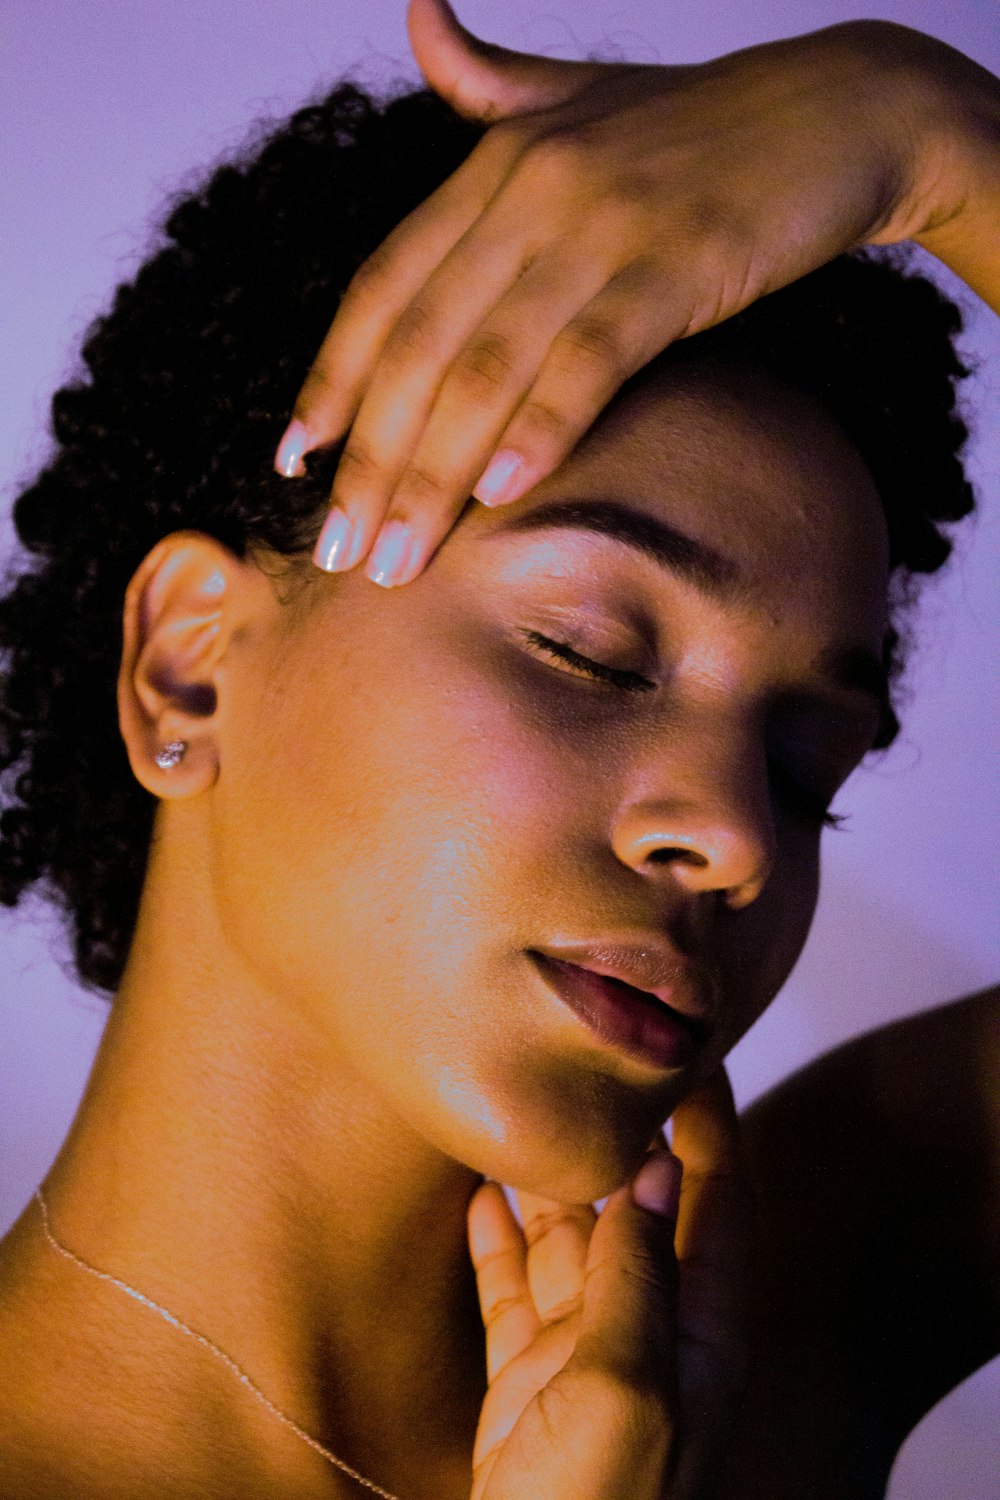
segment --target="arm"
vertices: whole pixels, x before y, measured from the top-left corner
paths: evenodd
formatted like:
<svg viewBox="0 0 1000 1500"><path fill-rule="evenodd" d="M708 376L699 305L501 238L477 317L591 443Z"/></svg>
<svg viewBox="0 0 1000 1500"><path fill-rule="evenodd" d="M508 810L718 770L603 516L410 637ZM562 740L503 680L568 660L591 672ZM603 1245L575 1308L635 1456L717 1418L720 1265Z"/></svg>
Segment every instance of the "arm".
<svg viewBox="0 0 1000 1500"><path fill-rule="evenodd" d="M470 492L488 504L516 501L561 462L627 378L670 343L713 325L852 247L916 239L1000 309L1000 83L966 56L919 32L884 22L852 22L684 67L560 62L494 48L465 32L444 0L410 0L410 27L415 53L429 83L464 115L494 124L451 178L392 233L355 275L297 401L276 461L280 473L295 474L307 450L345 439L332 494L336 511L316 553L319 566L336 572L370 557L368 573L386 585L417 577L464 508ZM372 547L388 521L402 565L394 571Z"/></svg>
<svg viewBox="0 0 1000 1500"><path fill-rule="evenodd" d="M762 1258L757 1309L760 1341L753 1380L723 1493L726 1500L766 1493L768 1500L861 1500L882 1496L895 1455L908 1433L938 1400L1000 1349L1000 992L999 987L881 1029L828 1054L766 1095L744 1117L745 1138L759 1202Z"/></svg>
<svg viewBox="0 0 1000 1500"><path fill-rule="evenodd" d="M886 28L886 45L894 29L901 32L906 48L913 51L913 74L925 99L919 117L924 119L922 197L915 202L912 238L962 278L994 311L1000 313L1000 88L995 77L966 57L941 43L901 28Z"/></svg>

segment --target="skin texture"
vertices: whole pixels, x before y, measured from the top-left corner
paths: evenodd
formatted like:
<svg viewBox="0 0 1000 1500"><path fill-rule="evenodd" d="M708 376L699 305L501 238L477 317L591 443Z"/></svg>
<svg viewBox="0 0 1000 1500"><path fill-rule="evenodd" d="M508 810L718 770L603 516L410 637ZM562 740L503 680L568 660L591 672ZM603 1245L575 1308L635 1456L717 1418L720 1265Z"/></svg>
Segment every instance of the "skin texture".
<svg viewBox="0 0 1000 1500"><path fill-rule="evenodd" d="M367 575L385 587L415 578L460 513L470 492L489 505L513 501L557 466L626 378L671 342L713 325L849 248L913 239L939 257L1000 311L1000 84L971 60L920 32L883 22L852 22L686 67L565 62L528 56L484 43L463 28L445 0L410 0L409 24L414 53L429 84L461 113L492 125L476 149L446 183L391 233L355 275L303 387L275 461L279 473L294 473L303 452L347 435L333 486L331 521L317 548L316 562L331 571L366 563Z"/></svg>
<svg viewBox="0 0 1000 1500"><path fill-rule="evenodd" d="M360 575L282 574L190 533L165 540L141 567L128 596L120 703L123 731L136 774L162 797L136 941L87 1095L47 1186L61 1238L177 1311L234 1356L275 1400L351 1464L402 1496L465 1500L486 1382L479 1286L467 1246L470 1200L485 1175L562 1204L585 1205L621 1187L682 1095L701 1082L774 995L804 940L814 903L822 805L872 742L878 716L871 696L833 684L824 662L845 645L879 653L886 618L886 539L879 501L859 456L818 408L755 375L680 368L617 406L557 474L521 503L521 514L551 499L618 498L687 532L729 558L741 581L719 597L608 540L569 530L510 533L514 511L473 509L415 586L385 596ZM0 1342L0 1397L16 1434L0 1493L120 1495L145 1474L179 1495L352 1494L196 1347L51 1255L30 1210L4 1244ZM661 1072L596 1041L532 973L525 947L606 937L668 937L713 976L710 1039L690 1067ZM514 1444L484 1498L578 1495L564 1473L572 1422L542 1467ZM622 1268L653 1264L669 1301L671 1245L619 1197L602 1233ZM577 650L652 681L651 691L622 692L529 649L526 628L571 637ZM675 1311L664 1302L660 1322L597 1338L602 1374L636 1365L638 1341L661 1337ZM631 1433L635 1458L650 1452L648 1413L629 1381ZM159 772L153 753L175 737L191 746L179 768ZM621 1475L599 1476L593 1500L610 1500ZM658 1498L657 1475L644 1472L634 1494ZM790 779L822 797L807 812ZM674 1409L656 1393L654 1429Z"/></svg>

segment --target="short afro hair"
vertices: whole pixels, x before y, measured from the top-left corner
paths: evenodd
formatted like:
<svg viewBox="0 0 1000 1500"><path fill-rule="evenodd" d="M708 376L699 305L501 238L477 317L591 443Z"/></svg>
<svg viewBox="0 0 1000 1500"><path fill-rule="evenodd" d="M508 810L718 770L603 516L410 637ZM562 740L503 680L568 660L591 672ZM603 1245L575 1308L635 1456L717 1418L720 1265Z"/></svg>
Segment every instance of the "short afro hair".
<svg viewBox="0 0 1000 1500"><path fill-rule="evenodd" d="M123 597L131 575L157 540L179 528L209 533L243 557L255 545L293 558L311 545L318 531L338 451L311 456L303 479L283 481L272 473L272 454L302 378L355 270L401 219L449 176L484 134L425 89L380 102L352 81L341 81L323 101L301 109L171 208L156 250L84 338L81 373L52 400L52 457L14 505L17 531L26 553L0 606L3 671L0 707L0 901L13 906L36 882L70 919L77 973L85 984L111 992L120 981L136 921L156 802L133 778L118 730L116 696ZM695 339L721 358L747 360L823 402L858 447L874 478L887 515L897 610L885 647L887 667L899 670L898 614L915 574L940 568L951 546L942 526L967 514L974 503L959 457L967 433L956 411L956 383L966 372L954 349L960 314L930 283L878 252L842 257ZM890 741L895 721L889 704L882 744Z"/></svg>

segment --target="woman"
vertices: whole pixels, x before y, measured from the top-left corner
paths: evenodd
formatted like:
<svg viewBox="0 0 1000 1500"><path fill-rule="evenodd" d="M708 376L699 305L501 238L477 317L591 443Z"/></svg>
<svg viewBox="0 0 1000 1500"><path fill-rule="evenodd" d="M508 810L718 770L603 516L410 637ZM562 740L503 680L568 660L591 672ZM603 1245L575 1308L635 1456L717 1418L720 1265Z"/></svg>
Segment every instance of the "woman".
<svg viewBox="0 0 1000 1500"><path fill-rule="evenodd" d="M92 382L56 398L61 453L17 507L22 540L46 561L4 603L6 761L21 773L3 825L5 898L42 876L73 908L81 975L117 994L85 1105L37 1203L4 1242L2 1322L7 1494L352 1494L359 1489L315 1444L393 1494L479 1496L699 1494L725 1414L739 1343L739 1230L745 1215L719 1061L779 987L805 936L815 892L817 840L834 789L869 746L889 739L895 644L886 583L938 565L948 549L939 527L971 502L955 458L953 316L930 289L881 267L843 261L647 367L569 457L512 510L473 508L414 586L383 596L357 570L334 582L310 567L334 455L317 455L287 484L263 472L279 413L359 261L462 160L478 136L425 95L377 111L349 87L283 129L244 172L226 169L171 217L171 240L88 343ZM670 1113L686 1179L677 1234L679 1307L669 1227L628 1189ZM498 1189L483 1176L515 1184L534 1246L525 1285L523 1241ZM677 1213L677 1165L662 1151L649 1168L668 1219ZM117 703L129 780L110 698L126 597ZM869 371L871 342L906 355ZM913 436L905 462L891 448L896 423Z"/></svg>

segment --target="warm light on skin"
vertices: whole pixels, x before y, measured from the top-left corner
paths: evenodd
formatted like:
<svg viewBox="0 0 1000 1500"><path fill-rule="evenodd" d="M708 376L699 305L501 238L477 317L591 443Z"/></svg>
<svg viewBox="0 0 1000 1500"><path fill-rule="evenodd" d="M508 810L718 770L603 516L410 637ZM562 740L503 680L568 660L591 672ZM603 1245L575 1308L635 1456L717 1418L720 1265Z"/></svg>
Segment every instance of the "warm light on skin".
<svg viewBox="0 0 1000 1500"><path fill-rule="evenodd" d="M601 423L561 470L509 511L473 506L419 580L387 592L355 572L279 579L195 536L162 542L130 589L120 703L124 733L136 772L162 796L136 939L84 1103L48 1183L60 1235L94 1264L113 1267L236 1357L275 1401L364 1473L392 1474L396 1493L461 1493L484 1391L482 1330L466 1238L466 1205L482 1174L571 1203L600 1200L630 1175L681 1093L725 1053L772 998L801 948L814 906L820 826L790 806L775 763L831 793L870 744L878 720L871 694L837 684L826 663L845 648L878 654L885 626L886 536L878 497L856 452L812 405L755 379L727 392L688 372L630 397ZM243 1389L224 1372L193 1367L190 1347L163 1324L139 1338L116 1301L95 1306L89 1285L66 1280L23 1315L38 1348L83 1322L124 1361L138 1390L155 1369L158 1406L129 1431L155 1467L167 1442L179 1492L204 1490L207 1475L258 1493L267 1462L308 1491L313 1457L259 1411L248 1417ZM699 953L719 979L712 1042L689 1072L658 1072L600 1044L548 989L524 952L531 947L658 935ZM614 498L724 553L745 580L738 594L721 598L620 543L578 528L518 533L515 516L552 499ZM9 1398L64 1413L68 1455L82 1426L118 1444L86 1351L68 1357ZM595 683L536 648L532 631L647 681L642 691ZM154 769L154 748L175 737L191 747L171 772ZM658 863L651 848L698 855ZM44 1261L25 1285L48 1286Z"/></svg>
<svg viewBox="0 0 1000 1500"><path fill-rule="evenodd" d="M360 576L318 582L239 690L244 728L227 748L217 803L228 833L216 856L216 897L227 940L259 977L303 1006L327 1041L433 1143L479 1170L557 1196L597 1198L617 1183L685 1085L598 1051L526 971L523 949L555 940L672 929L707 946L721 970L726 999L710 1061L727 1051L773 995L801 946L812 910L818 833L775 811L767 784L765 718L807 691L816 701L793 730L837 785L866 747L874 728L871 702L819 686L815 663L835 644L862 642L878 653L884 620L884 544L878 503L858 459L803 402L785 429L767 405L651 395L634 403L523 504L526 509L550 496L626 495L731 556L749 581L745 595L727 603L588 532L508 532L506 514L472 510L421 580L386 599ZM665 833L679 845L712 844L712 823L735 824L737 843L773 843L774 869L762 895L743 912L721 913L713 890L685 895L671 871L638 871L616 845L616 829L640 849ZM572 626L579 650L630 669L660 671L660 691L630 696L578 680L527 652L517 633L527 627L565 636ZM463 1076L462 1109L438 1085L442 1074ZM497 1111L510 1122L505 1140L481 1128Z"/></svg>

